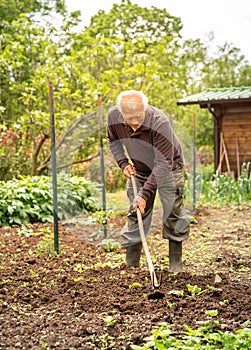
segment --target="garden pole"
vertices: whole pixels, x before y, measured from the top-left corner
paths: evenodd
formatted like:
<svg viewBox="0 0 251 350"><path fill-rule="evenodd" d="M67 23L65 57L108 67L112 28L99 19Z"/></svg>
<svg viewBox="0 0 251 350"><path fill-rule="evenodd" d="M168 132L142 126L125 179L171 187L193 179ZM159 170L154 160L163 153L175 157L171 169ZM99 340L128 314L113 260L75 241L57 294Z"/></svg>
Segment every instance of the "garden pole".
<svg viewBox="0 0 251 350"><path fill-rule="evenodd" d="M193 141L194 145L193 150L194 148L193 157L193 211L195 211L196 207L196 113L194 113L193 126Z"/></svg>
<svg viewBox="0 0 251 350"><path fill-rule="evenodd" d="M98 96L98 114L99 130L100 150L101 171L102 181L102 205L103 213L105 213L105 217L102 218L102 222L104 233L104 238L108 237L107 236L107 228L106 209L106 196L105 177L105 172L104 159L103 140L103 133L102 108L102 103L101 96Z"/></svg>
<svg viewBox="0 0 251 350"><path fill-rule="evenodd" d="M50 116L50 120L51 142L51 146L52 168L52 174L53 196L53 208L54 230L54 250L58 253L59 253L58 232L58 211L57 190L57 174L56 153L55 128L54 111L54 109L53 86L51 82L49 82L49 96Z"/></svg>

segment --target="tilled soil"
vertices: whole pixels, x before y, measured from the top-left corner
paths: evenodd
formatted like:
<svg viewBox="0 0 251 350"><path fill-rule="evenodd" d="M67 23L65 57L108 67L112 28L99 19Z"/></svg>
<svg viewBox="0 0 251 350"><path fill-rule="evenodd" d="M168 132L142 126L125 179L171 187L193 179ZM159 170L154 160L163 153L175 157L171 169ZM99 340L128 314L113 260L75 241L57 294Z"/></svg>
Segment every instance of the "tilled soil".
<svg viewBox="0 0 251 350"><path fill-rule="evenodd" d="M220 322L222 329L231 331L244 327L244 322L251 319L251 270L250 253L251 231L251 207L224 206L219 208L201 207L193 214L190 237L183 245L184 273L175 274L168 272L168 242L161 238L160 229L156 228L149 240L149 247L158 276L163 276L159 292L164 294L164 298L150 298L157 296L151 285L151 280L144 255L141 260L141 269L125 268L123 248L109 252L105 251L103 245L87 242L86 237L93 235L98 226L64 226L60 222L59 229L60 255L50 256L53 252L45 235L54 230L52 225L35 225L24 228L0 228L0 277L0 349L130 349L132 344L143 345L145 340L160 323L166 322L178 337L184 330L184 324L194 328L210 318L204 311L211 310L218 310L218 314L214 318ZM127 217L119 216L112 219L109 224L120 229ZM188 286L199 286L201 292L193 295Z"/></svg>

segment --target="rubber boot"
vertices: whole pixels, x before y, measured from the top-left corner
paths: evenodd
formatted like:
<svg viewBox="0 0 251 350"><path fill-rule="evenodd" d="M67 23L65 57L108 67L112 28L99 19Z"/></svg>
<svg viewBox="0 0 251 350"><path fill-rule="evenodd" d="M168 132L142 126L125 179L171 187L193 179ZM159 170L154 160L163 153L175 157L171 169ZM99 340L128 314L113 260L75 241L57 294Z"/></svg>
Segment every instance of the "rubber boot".
<svg viewBox="0 0 251 350"><path fill-rule="evenodd" d="M140 259L142 247L142 243L138 243L138 244L127 247L126 248L126 265L129 267L140 267Z"/></svg>
<svg viewBox="0 0 251 350"><path fill-rule="evenodd" d="M169 271L172 272L181 272L183 271L182 262L182 242L178 242L170 240L169 241Z"/></svg>

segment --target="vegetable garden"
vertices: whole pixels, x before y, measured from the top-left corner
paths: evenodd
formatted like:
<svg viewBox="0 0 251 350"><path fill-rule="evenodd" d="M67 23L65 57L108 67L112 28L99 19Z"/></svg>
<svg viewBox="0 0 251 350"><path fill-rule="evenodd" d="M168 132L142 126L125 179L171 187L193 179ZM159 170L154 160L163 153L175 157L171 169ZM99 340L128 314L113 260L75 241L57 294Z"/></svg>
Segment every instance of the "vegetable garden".
<svg viewBox="0 0 251 350"><path fill-rule="evenodd" d="M206 112L192 105L190 110L176 105L179 98L211 87L250 86L251 67L238 48L229 43L214 48L214 38L212 32L205 43L200 40L183 40L181 19L170 14L164 9L141 7L127 0L115 5L107 15L103 10L91 18L90 25L78 32L75 27L80 25L80 12L68 13L63 0L0 1L1 18L0 35L2 46L0 66L0 260L0 350L77 349L127 349L251 349L251 270L250 253L251 231L251 185L249 164L243 164L241 175L236 179L224 175L214 176L212 171L213 121ZM149 249L157 272L162 275L161 291L165 296L160 299L147 299L152 289L146 261L143 255L140 269L127 269L124 263L125 251L120 247L119 233L126 220L128 208L124 192L116 192L125 185L120 170L107 162L107 211L101 210L100 184L96 185L96 177L100 176L98 157L100 149L96 108L100 97L105 107L113 104L120 90L132 88L146 92L152 104L164 110L175 127L181 125L179 137L184 140L187 161L195 160L193 135L197 128L196 143L203 170L202 193L195 211L190 212L191 232L189 239L184 243L184 273L173 274L168 271L168 243L161 238L161 210L157 201L149 241ZM48 106L48 82L54 82L55 126L57 141L60 171L66 171L58 178L59 238L59 254L55 250L55 242L53 220L53 199L50 176L52 152ZM198 112L196 129L191 121ZM109 236L105 238L104 227L109 228ZM194 173L191 166L187 175ZM95 179L89 180L88 171Z"/></svg>
<svg viewBox="0 0 251 350"><path fill-rule="evenodd" d="M83 220L86 224L71 226L60 221L59 229L60 251L57 255L53 248L53 226L49 223L38 223L9 226L0 228L1 240L0 329L0 348L5 349L191 349L249 349L251 344L250 316L251 312L250 299L251 277L250 247L251 233L250 179L244 171L242 178L234 182L223 175L205 184L205 191L201 199L201 204L191 216L191 236L184 244L184 273L174 274L168 272L168 244L161 238L160 225L160 208L157 202L153 218L152 233L149 239L149 247L156 269L162 276L161 292L165 294L164 298L155 300L147 299L152 289L146 261L144 255L141 261L143 266L139 269L127 269L124 263L124 252L120 245L108 240L99 245L86 240L102 228L102 216L100 212L83 214ZM107 224L115 230L120 230L126 219L127 203L124 193L108 195ZM209 192L211 204L205 202ZM246 192L239 186L245 182ZM229 186L222 192L226 181ZM239 191L243 196L236 196Z"/></svg>

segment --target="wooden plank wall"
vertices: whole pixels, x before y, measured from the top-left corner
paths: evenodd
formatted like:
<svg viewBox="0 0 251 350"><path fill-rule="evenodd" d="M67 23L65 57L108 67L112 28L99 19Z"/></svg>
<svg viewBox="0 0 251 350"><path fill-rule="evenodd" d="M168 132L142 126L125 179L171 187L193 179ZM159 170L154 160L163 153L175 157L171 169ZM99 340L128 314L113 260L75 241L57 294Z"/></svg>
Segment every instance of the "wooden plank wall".
<svg viewBox="0 0 251 350"><path fill-rule="evenodd" d="M235 176L238 176L238 169L237 165L240 164L239 170L240 172L241 167L244 162L251 162L251 105L245 104L247 105L234 105L224 106L222 109L222 116L220 128L220 132L222 132L226 147L229 162L230 170L234 172ZM228 172L225 156L222 165L222 172Z"/></svg>

